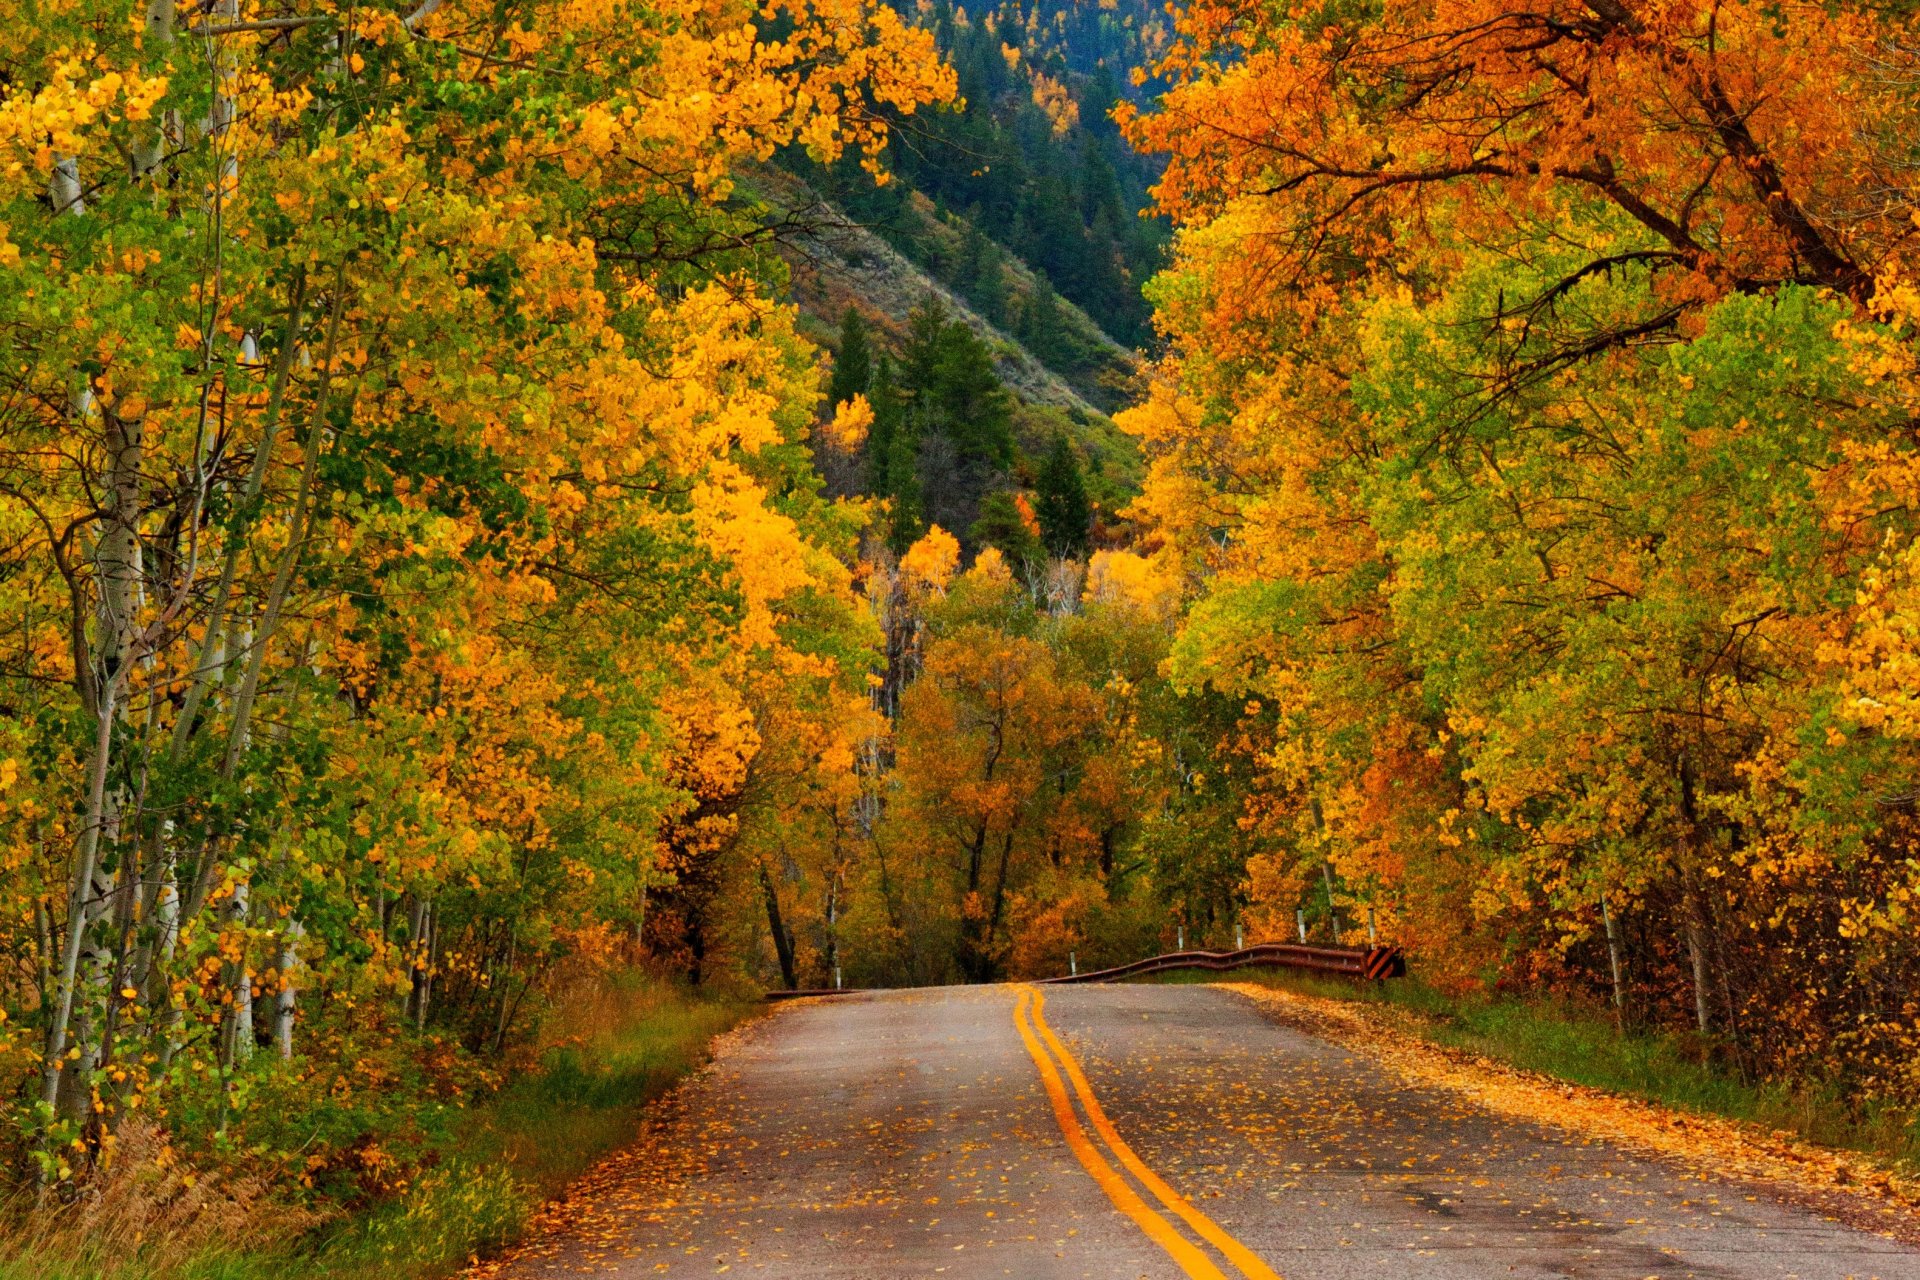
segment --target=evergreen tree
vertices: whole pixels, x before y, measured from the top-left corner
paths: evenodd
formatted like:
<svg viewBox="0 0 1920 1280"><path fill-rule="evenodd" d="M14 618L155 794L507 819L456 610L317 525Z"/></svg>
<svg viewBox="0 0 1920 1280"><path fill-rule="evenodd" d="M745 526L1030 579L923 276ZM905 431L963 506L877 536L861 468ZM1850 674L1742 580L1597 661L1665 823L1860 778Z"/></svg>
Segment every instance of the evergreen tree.
<svg viewBox="0 0 1920 1280"><path fill-rule="evenodd" d="M1023 303L1015 334L1030 353L1050 368L1062 369L1069 360L1071 348L1066 338L1056 295L1048 279L1042 274Z"/></svg>
<svg viewBox="0 0 1920 1280"><path fill-rule="evenodd" d="M1036 513L1047 550L1059 556L1080 556L1086 551L1091 520L1091 510L1080 465L1073 449L1063 435L1056 435L1038 475Z"/></svg>
<svg viewBox="0 0 1920 1280"><path fill-rule="evenodd" d="M858 395L867 393L872 376L870 343L867 324L856 308L849 304L843 313L840 324L839 344L829 388L828 405L830 410Z"/></svg>
<svg viewBox="0 0 1920 1280"><path fill-rule="evenodd" d="M1014 495L1004 490L988 494L981 502L979 517L967 531L970 541L977 547L991 546L1000 550L1010 564L1017 566L1040 557L1044 550L1039 539L1035 537Z"/></svg>
<svg viewBox="0 0 1920 1280"><path fill-rule="evenodd" d="M956 263L953 284L986 319L998 326L1006 323L1007 295L1000 250L980 229L976 210L968 219L966 233Z"/></svg>
<svg viewBox="0 0 1920 1280"><path fill-rule="evenodd" d="M901 391L896 385L892 361L884 354L878 358L867 393L875 415L867 441L869 490L872 495L890 501L886 540L896 553L903 552L923 531L924 524L920 481L917 466L919 436L908 416Z"/></svg>
<svg viewBox="0 0 1920 1280"><path fill-rule="evenodd" d="M874 417L870 426L866 443L868 477L867 488L871 495L884 498L889 492L887 481L889 462L894 441L902 426L901 402L893 377L891 360L882 353L874 369L867 392Z"/></svg>
<svg viewBox="0 0 1920 1280"><path fill-rule="evenodd" d="M902 352L900 382L913 407L913 417L919 429L946 435L962 458L1004 468L1012 463L1011 401L994 368L992 352L964 322L953 318L940 298L930 298L910 316L908 340Z"/></svg>

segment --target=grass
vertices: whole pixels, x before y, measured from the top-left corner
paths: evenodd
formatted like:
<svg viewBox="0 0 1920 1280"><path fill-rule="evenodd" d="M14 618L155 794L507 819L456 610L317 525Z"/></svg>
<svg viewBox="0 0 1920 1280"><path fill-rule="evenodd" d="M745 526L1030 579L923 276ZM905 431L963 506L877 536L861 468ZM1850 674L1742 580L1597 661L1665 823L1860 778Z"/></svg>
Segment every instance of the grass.
<svg viewBox="0 0 1920 1280"><path fill-rule="evenodd" d="M1453 996L1411 978L1373 984L1285 970L1251 968L1230 974L1230 980L1256 983L1310 996L1390 1008L1404 1029L1436 1044L1468 1052L1520 1069L1645 1100L1679 1110L1749 1122L1770 1130L1785 1131L1824 1146L1867 1153L1911 1171L1920 1170L1920 1115L1888 1104L1858 1103L1837 1086L1815 1082L1751 1082L1701 1052L1695 1037L1641 1030L1620 1031L1605 1011L1544 998ZM1182 973L1165 976L1175 982L1218 981L1220 974Z"/></svg>
<svg viewBox="0 0 1920 1280"><path fill-rule="evenodd" d="M464 1114L436 1161L403 1194L360 1213L330 1220L276 1246L238 1245L177 1255L163 1244L81 1238L55 1228L36 1241L17 1241L0 1256L0 1280L390 1280L427 1280L445 1275L516 1238L533 1212L567 1182L631 1138L644 1106L701 1064L714 1037L746 1018L754 1007L741 1000L696 998L675 986L632 975L578 1003L564 1039L542 1053L538 1069L521 1075L485 1103ZM252 1213L273 1213L272 1205L257 1205Z"/></svg>

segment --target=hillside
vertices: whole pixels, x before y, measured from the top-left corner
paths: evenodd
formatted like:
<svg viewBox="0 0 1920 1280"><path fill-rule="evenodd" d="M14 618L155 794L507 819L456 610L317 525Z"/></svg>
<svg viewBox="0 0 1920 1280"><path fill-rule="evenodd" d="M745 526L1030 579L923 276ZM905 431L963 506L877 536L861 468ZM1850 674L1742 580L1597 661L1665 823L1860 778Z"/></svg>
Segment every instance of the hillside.
<svg viewBox="0 0 1920 1280"><path fill-rule="evenodd" d="M858 223L791 173L769 169L755 176L756 191L780 216L810 209L817 224L805 237L782 246L791 276L791 295L814 326L814 336L830 347L835 346L834 328L848 306L854 306L879 333L895 344L905 336L912 310L935 297L993 348L996 370L1004 384L1024 402L1092 415L1108 412L1125 402L1126 391L1142 364L1139 353L1119 345L1076 305L1057 297L1054 304L1064 341L1089 354L1082 364L1062 371L1048 367L1011 332L983 315L966 296L908 257L875 228ZM954 214L942 217L923 193L910 193L902 218L918 239L945 247L963 244L972 226ZM1014 306L1023 307L1043 286L1041 275L1016 259L1005 264Z"/></svg>
<svg viewBox="0 0 1920 1280"><path fill-rule="evenodd" d="M1163 262L1167 230L1144 214L1157 163L1130 150L1108 115L1159 37L1145 10L1093 4L1028 8L1011 1L973 14L942 2L919 9L920 18L959 77L961 102L893 122L884 186L848 160L825 166L792 151L754 177L754 193L777 223L807 229L781 241L793 296L814 338L840 353L846 324L859 324L881 357L900 357L918 341L927 360L934 330L947 323L963 328L1010 397L1006 410L960 403L935 411L928 387L899 388L918 454L888 463L870 440L863 458L825 465L845 489L893 499L891 538L901 543L932 521L957 533L968 551L991 544L1016 557L1078 547L1116 532L1115 515L1138 488L1136 451L1105 416L1132 399L1152 332L1142 286ZM1048 504L1038 486L1049 465L1057 482L1085 490L1085 527L1049 534L1034 512ZM867 391L866 365L853 379L835 377L840 394ZM976 356L961 342L948 353L964 363ZM916 339L915 323L937 313Z"/></svg>

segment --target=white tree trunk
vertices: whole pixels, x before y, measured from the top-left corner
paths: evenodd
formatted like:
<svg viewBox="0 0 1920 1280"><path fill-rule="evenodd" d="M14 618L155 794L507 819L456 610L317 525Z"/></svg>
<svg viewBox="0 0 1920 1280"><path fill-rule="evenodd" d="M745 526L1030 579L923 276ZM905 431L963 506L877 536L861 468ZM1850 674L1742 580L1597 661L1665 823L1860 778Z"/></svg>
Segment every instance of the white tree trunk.
<svg viewBox="0 0 1920 1280"><path fill-rule="evenodd" d="M87 212L76 157L64 156L56 159L49 183L49 197L55 214L81 215Z"/></svg>
<svg viewBox="0 0 1920 1280"><path fill-rule="evenodd" d="M243 951L242 958L231 966L229 981L231 993L226 1061L229 1068L242 1064L251 1057L254 1046L252 983ZM250 913L250 887L244 880L235 885L229 909L229 921L244 928Z"/></svg>
<svg viewBox="0 0 1920 1280"><path fill-rule="evenodd" d="M296 1012L297 992L294 979L298 963L298 946L305 930L297 919L289 918L278 962L280 985L276 1000L274 1037L279 1056L285 1061L293 1056L293 1034Z"/></svg>
<svg viewBox="0 0 1920 1280"><path fill-rule="evenodd" d="M84 974L95 977L92 949L101 945L94 928L104 916L114 888L109 875L102 893L100 851L108 826L117 820L108 786L115 725L134 643L140 571L138 522L142 505L143 422L121 417L111 406L102 413L107 457L103 481L107 508L95 550L96 628L88 671L75 673L95 716L95 738L89 768L85 814L71 877L64 950L52 1002L42 1086L43 1100L71 1118L89 1095L86 1064L98 1059L99 1045L82 1043L79 1054L70 1054L69 1035L74 1025L76 998L83 995L82 1031L90 1033L103 976L79 991L83 953L90 957Z"/></svg>

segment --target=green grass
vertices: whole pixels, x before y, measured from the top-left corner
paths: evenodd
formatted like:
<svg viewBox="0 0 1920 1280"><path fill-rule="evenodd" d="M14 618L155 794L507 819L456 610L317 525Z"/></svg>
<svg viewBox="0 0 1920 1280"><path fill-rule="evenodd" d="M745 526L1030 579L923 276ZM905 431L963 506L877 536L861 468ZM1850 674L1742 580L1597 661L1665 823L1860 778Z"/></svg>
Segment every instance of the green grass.
<svg viewBox="0 0 1920 1280"><path fill-rule="evenodd" d="M516 1238L533 1212L570 1180L632 1137L644 1106L703 1062L711 1039L749 1015L755 1007L741 1000L696 998L671 985L633 977L599 993L567 1022L567 1042L544 1052L538 1070L521 1075L487 1102L464 1114L436 1161L404 1194L364 1212L329 1222L286 1244L265 1248L244 1245L180 1258L121 1242L77 1242L53 1233L43 1245L14 1246L0 1263L0 1280L404 1280L441 1277Z"/></svg>
<svg viewBox="0 0 1920 1280"><path fill-rule="evenodd" d="M1701 1051L1694 1037L1631 1029L1621 1032L1606 1011L1543 998L1455 997L1411 978L1373 983L1282 970L1250 968L1225 977L1318 997L1386 1006L1398 1012L1405 1029L1437 1044L1474 1053L1517 1068L1699 1114L1729 1118L1787 1132L1825 1146L1865 1152L1912 1170L1920 1170L1920 1114L1890 1104L1856 1103L1837 1086L1815 1082L1749 1082ZM1180 982L1218 982L1223 975L1179 972L1162 980Z"/></svg>

